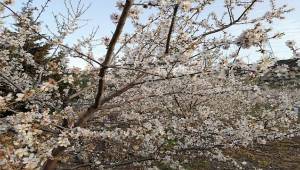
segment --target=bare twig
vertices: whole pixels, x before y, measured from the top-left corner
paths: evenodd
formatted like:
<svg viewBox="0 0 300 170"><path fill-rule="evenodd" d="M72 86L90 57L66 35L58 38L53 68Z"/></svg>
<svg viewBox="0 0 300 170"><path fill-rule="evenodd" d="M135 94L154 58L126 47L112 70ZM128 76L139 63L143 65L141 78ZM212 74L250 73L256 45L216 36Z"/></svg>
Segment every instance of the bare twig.
<svg viewBox="0 0 300 170"><path fill-rule="evenodd" d="M232 22L228 24L223 26L223 27L207 32L206 32L201 35L194 38L193 39L195 40L206 36L212 34L222 31L230 27L240 21L244 16L253 6L258 0L253 0L250 5L246 8L238 18Z"/></svg>
<svg viewBox="0 0 300 170"><path fill-rule="evenodd" d="M37 21L45 10L51 0L46 0L46 3L45 1L44 5L41 6L41 10L34 21L35 23Z"/></svg>
<svg viewBox="0 0 300 170"><path fill-rule="evenodd" d="M228 4L226 7L227 9L230 21L231 24L234 20L234 17L232 11L232 10Z"/></svg>
<svg viewBox="0 0 300 170"><path fill-rule="evenodd" d="M127 39L127 41L123 43L121 47L119 47L119 48L114 55L115 58L120 52L132 39L136 37L137 34L138 36L138 32L137 32L135 33L131 36L131 37ZM151 21L151 22L146 25L143 26L141 30L145 30L144 29L155 21L159 19L161 17L159 16L158 16L152 20Z"/></svg>

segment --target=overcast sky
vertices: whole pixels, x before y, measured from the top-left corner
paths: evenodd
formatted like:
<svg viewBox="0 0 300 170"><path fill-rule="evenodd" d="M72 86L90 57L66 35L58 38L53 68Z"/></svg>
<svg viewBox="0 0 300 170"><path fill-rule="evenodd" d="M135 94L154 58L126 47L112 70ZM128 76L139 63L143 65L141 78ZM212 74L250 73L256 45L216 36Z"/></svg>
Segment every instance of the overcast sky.
<svg viewBox="0 0 300 170"><path fill-rule="evenodd" d="M72 36L67 39L65 43L70 44L80 37L85 35L90 32L95 28L99 26L98 38L105 36L110 36L114 30L115 26L110 20L110 16L112 13L117 11L115 4L116 0L82 0L86 5L91 4L89 9L82 18L85 19L89 19L89 20L86 26L75 32ZM285 32L286 34L282 39L276 40L270 40L271 46L277 58L288 58L292 55L288 48L284 45L286 40L295 40L297 45L300 46L300 0L279 0L279 4L286 3L290 7L295 9L293 12L287 15L285 20L280 20L273 23L272 26L275 31ZM52 0L50 4L45 13L41 17L41 21L43 22L43 26L47 24L50 28L54 28L54 22L52 13L65 12L64 4L64 0ZM216 0L216 2L211 6L210 10L216 11L220 11L223 5L224 0ZM248 50L244 50L240 55L252 57L254 61L257 55L253 49ZM26 0L16 0L16 1L12 8L15 10L19 10L23 2L26 2ZM103 56L105 53L105 48L101 46L95 49L95 51L97 56ZM72 59L70 65L75 66L82 67L83 65L81 60L77 59ZM257 6L254 15L260 13L265 10L269 6ZM46 0L34 0L34 2L38 7ZM233 32L240 32L244 29L240 28L232 28ZM130 31L130 27L128 24L125 31ZM79 0L71 0L75 3Z"/></svg>

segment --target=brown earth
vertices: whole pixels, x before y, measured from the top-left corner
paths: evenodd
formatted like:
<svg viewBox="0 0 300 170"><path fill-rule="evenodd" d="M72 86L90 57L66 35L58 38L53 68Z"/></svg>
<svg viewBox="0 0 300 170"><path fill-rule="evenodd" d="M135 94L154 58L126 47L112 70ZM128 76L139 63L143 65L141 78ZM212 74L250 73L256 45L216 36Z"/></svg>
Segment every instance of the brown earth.
<svg viewBox="0 0 300 170"><path fill-rule="evenodd" d="M234 149L230 149L224 150L225 155L229 156L235 159L242 169L249 170L261 169L264 170L300 170L300 137L296 137L291 139L283 139L285 140L271 142L264 145L258 145L251 147ZM222 162L214 160L210 160L204 157L197 157L189 163L183 166L188 170L233 170L238 168L234 166L232 162ZM128 166L124 166L122 167L118 167L112 168L117 170L130 169L141 170L145 168ZM170 166L159 163L157 163L157 167L162 170L171 170ZM247 162L243 166L242 162Z"/></svg>

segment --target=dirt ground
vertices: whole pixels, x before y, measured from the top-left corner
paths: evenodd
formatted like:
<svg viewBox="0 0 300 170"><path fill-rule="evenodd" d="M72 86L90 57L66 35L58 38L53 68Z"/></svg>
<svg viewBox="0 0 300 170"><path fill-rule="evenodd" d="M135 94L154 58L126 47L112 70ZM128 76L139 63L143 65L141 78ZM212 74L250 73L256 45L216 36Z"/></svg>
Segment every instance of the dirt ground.
<svg viewBox="0 0 300 170"><path fill-rule="evenodd" d="M270 142L265 145L259 145L251 147L234 149L230 149L224 150L225 155L227 155L235 159L240 166L246 170L256 170L260 169L265 170L300 170L300 137L296 137L291 139L286 139L279 141ZM228 162L222 162L214 160L210 160L204 157L197 157L190 162L191 163L184 164L184 168L188 170L232 170L237 169L232 163ZM137 166L133 166L133 164L126 164L123 166L110 167L111 169L115 170L142 170L146 168ZM156 165L159 169L164 170L172 170L169 166L157 162ZM89 170L94 168L87 166L77 166L70 169L84 170ZM4 142L6 138L1 138L0 141ZM71 168L64 168L60 167L59 170L65 169L69 169Z"/></svg>
<svg viewBox="0 0 300 170"><path fill-rule="evenodd" d="M247 148L231 149L224 150L225 155L231 156L236 159L238 164L245 170L256 170L260 169L265 170L300 170L300 137L296 137L291 139L283 139L285 140L271 142L265 145L259 145ZM204 157L197 157L190 163L183 165L188 170L232 170L239 169L232 164L234 163L222 162L208 159ZM140 170L144 169L140 167L125 166L121 167L117 167L113 168L118 170L129 169ZM158 163L157 167L162 170L172 170L169 166L162 164Z"/></svg>
<svg viewBox="0 0 300 170"><path fill-rule="evenodd" d="M242 167L247 170L257 169L270 170L300 170L300 137L296 137L292 139L286 139L281 141L277 141L271 142L265 145L259 145L249 148L241 148L237 149L225 150L225 154L235 158ZM197 160L193 161L193 163L186 166L187 170L216 170L214 169L227 170L236 169L233 164L214 161L210 161L204 158L202 158Z"/></svg>

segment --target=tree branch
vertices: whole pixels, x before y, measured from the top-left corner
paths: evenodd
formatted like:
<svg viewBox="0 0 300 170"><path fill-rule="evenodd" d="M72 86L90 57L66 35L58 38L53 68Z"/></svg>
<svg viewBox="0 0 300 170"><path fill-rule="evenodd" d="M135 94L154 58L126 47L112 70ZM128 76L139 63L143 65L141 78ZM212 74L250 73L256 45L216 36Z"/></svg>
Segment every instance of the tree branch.
<svg viewBox="0 0 300 170"><path fill-rule="evenodd" d="M107 68L108 68L108 66L111 62L112 55L116 44L119 37L122 31L126 21L127 15L128 17L130 7L132 6L133 0L126 0L125 6L122 13L118 23L117 27L113 36L109 44L107 52L104 60L102 64L102 68L100 70L99 74L98 91L96 96L94 105L92 107L96 108L98 107L102 96L103 96L105 80L104 80Z"/></svg>
<svg viewBox="0 0 300 170"><path fill-rule="evenodd" d="M178 10L179 4L176 4L174 7L174 11L172 17L172 19L168 34L166 45L165 54L169 54L170 43L171 37L175 22L176 15Z"/></svg>
<svg viewBox="0 0 300 170"><path fill-rule="evenodd" d="M0 74L1 78L2 77L9 83L16 88L18 92L23 92L23 89L18 86L12 81L7 77L1 73Z"/></svg>
<svg viewBox="0 0 300 170"><path fill-rule="evenodd" d="M98 90L97 95L96 95L94 104L89 107L86 112L83 113L80 117L78 121L75 125L78 126L83 125L81 124L90 117L96 112L98 107L99 107L100 101L103 95L104 89L104 82L105 84L104 78L108 67L106 67L110 64L113 52L118 39L122 31L129 13L130 7L132 6L133 0L126 0L126 2L120 18L113 36L108 48L105 58L104 62L101 64L102 66L99 73L99 77ZM44 170L53 170L55 169L57 164L57 160L52 160L48 159L45 163L43 167ZM53 157L57 156L65 150L65 147L57 147L59 148L54 148L52 155Z"/></svg>
<svg viewBox="0 0 300 170"><path fill-rule="evenodd" d="M230 27L240 21L242 18L252 7L258 0L253 0L250 5L246 8L238 18L232 22L218 29L217 29L204 33L201 35L194 38L192 39L196 40L196 39L204 37L208 35L222 31Z"/></svg>

